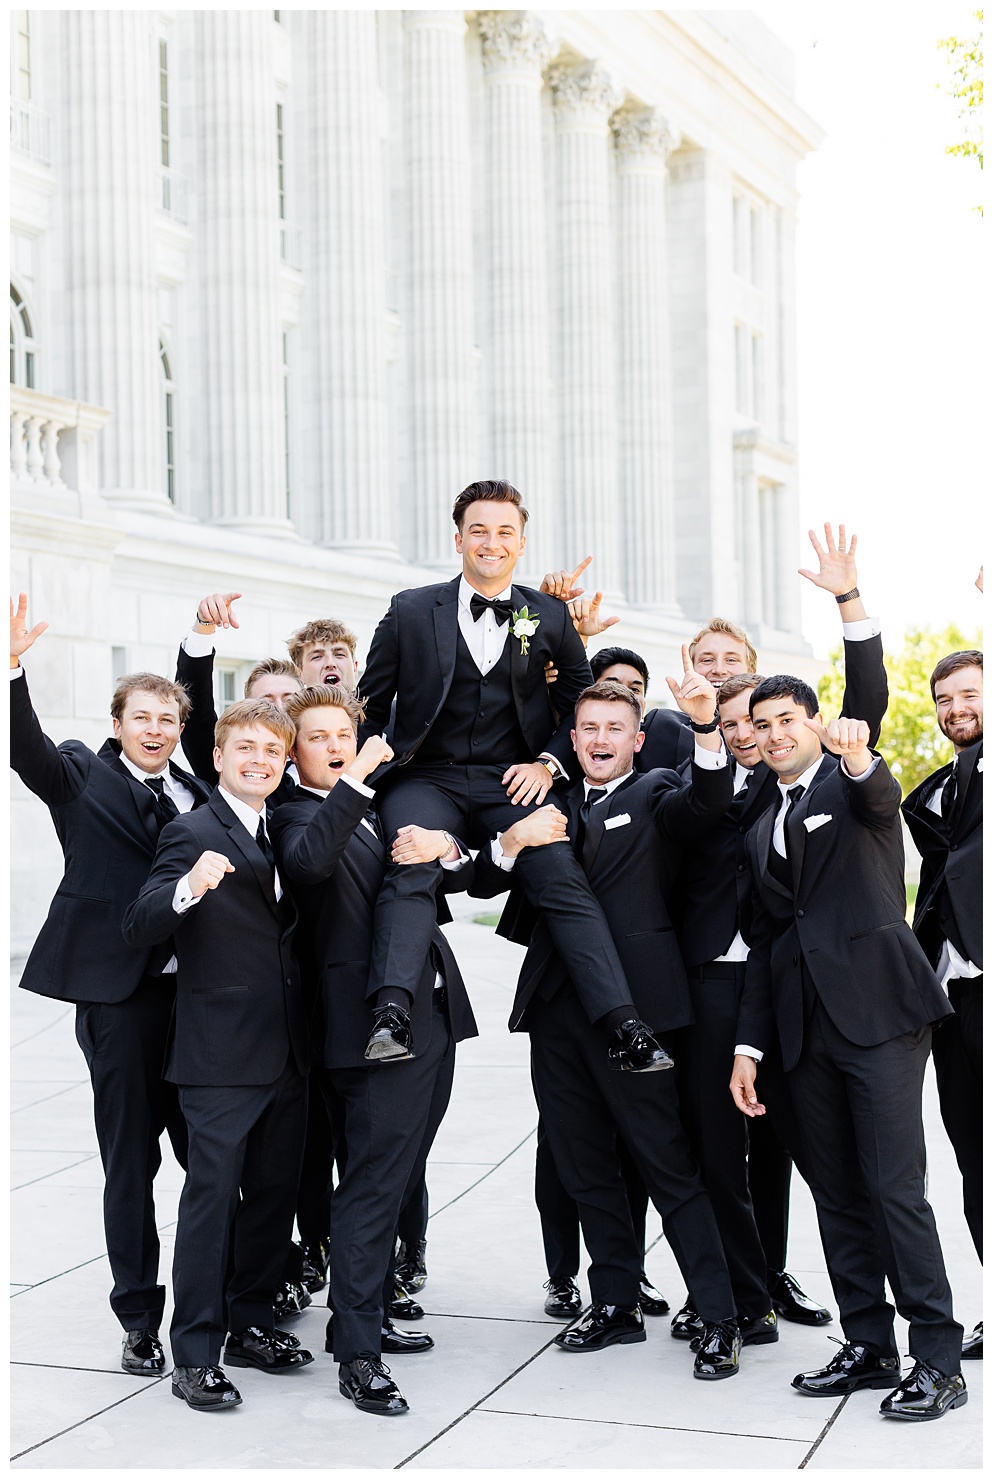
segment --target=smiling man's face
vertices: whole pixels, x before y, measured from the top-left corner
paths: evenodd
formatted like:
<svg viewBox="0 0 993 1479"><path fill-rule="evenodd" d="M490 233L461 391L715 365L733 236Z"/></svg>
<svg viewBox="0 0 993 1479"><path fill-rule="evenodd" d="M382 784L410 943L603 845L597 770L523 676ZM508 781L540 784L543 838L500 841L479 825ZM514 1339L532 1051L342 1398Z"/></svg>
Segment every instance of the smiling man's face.
<svg viewBox="0 0 993 1479"><path fill-rule="evenodd" d="M225 736L223 748L215 747L214 762L221 786L230 794L261 812L266 798L277 788L283 775L287 755L285 739L260 724L236 726Z"/></svg>
<svg viewBox="0 0 993 1479"><path fill-rule="evenodd" d="M755 705L752 715L754 737L759 756L776 774L781 781L792 781L809 769L821 755L821 744L816 734L806 725L807 711L790 696L766 699ZM821 720L820 714L811 717Z"/></svg>
<svg viewBox="0 0 993 1479"><path fill-rule="evenodd" d="M330 790L336 784L342 773L355 759L357 751L355 727L347 712L339 706L321 705L306 710L297 718L297 735L291 754L303 785L318 790Z"/></svg>
<svg viewBox="0 0 993 1479"><path fill-rule="evenodd" d="M957 670L935 683L935 699L937 720L942 733L953 742L957 752L977 742L983 735L983 670L975 664Z"/></svg>
<svg viewBox="0 0 993 1479"><path fill-rule="evenodd" d="M512 583L513 572L526 544L521 515L515 503L480 499L466 507L460 532L455 537L456 549L463 559L463 572L467 581L483 595L495 595Z"/></svg>
<svg viewBox="0 0 993 1479"><path fill-rule="evenodd" d="M724 703L719 702L718 709L722 734L726 745L733 759L743 767L751 769L762 762L756 743L753 724L749 711L750 690L738 694Z"/></svg>
<svg viewBox="0 0 993 1479"><path fill-rule="evenodd" d="M572 733L573 744L586 778L594 785L601 785L628 774L633 768L634 756L641 748L645 738L633 706L625 702L591 699L579 704Z"/></svg>
<svg viewBox="0 0 993 1479"><path fill-rule="evenodd" d="M120 741L123 754L136 766L151 775L163 772L179 741L183 726L180 722L178 702L163 699L148 691L136 690L128 695L121 719L113 719L114 735Z"/></svg>

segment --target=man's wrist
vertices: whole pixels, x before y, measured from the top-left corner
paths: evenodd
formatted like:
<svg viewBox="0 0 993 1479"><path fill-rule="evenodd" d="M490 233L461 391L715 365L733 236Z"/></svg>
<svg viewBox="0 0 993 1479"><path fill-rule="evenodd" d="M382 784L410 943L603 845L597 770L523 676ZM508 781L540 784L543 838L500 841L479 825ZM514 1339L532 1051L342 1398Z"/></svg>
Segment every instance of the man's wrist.
<svg viewBox="0 0 993 1479"><path fill-rule="evenodd" d="M13 655L11 655L10 667L13 672L20 668L19 658Z"/></svg>

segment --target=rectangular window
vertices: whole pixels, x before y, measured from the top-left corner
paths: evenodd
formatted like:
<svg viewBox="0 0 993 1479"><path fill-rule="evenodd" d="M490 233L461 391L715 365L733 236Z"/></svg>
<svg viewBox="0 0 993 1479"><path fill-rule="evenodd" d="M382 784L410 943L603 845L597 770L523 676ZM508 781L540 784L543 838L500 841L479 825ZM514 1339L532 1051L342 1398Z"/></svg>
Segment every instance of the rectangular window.
<svg viewBox="0 0 993 1479"><path fill-rule="evenodd" d="M733 262L734 271L737 276L746 278L748 274L747 257L747 203L741 195L735 195L732 202Z"/></svg>
<svg viewBox="0 0 993 1479"><path fill-rule="evenodd" d="M112 646L111 654L112 662L112 681L116 682L128 672L127 649L123 646Z"/></svg>
<svg viewBox="0 0 993 1479"><path fill-rule="evenodd" d="M762 283L762 219L761 212L755 208L750 208L749 215L750 279L754 285L761 287Z"/></svg>
<svg viewBox="0 0 993 1479"><path fill-rule="evenodd" d="M18 97L25 102L31 100L31 52L29 11L16 11L17 27L16 53L18 80Z"/></svg>
<svg viewBox="0 0 993 1479"><path fill-rule="evenodd" d="M167 390L165 396L166 489L169 500L175 503L175 463L174 440L174 398L172 390Z"/></svg>
<svg viewBox="0 0 993 1479"><path fill-rule="evenodd" d="M290 502L290 447L291 443L290 428L290 374L289 351L289 334L284 330L282 337L283 416L284 442L284 476L286 507L286 513L289 518Z"/></svg>
<svg viewBox="0 0 993 1479"><path fill-rule="evenodd" d="M166 168L170 166L169 115L168 80L168 58L167 43L165 39L160 38L158 43L159 63L159 125L160 147L160 164Z"/></svg>
<svg viewBox="0 0 993 1479"><path fill-rule="evenodd" d="M283 104L276 102L277 149L277 171L278 185L279 217L281 221L286 220L285 203L284 141L283 116Z"/></svg>
<svg viewBox="0 0 993 1479"><path fill-rule="evenodd" d="M216 673L216 681L217 691L215 701L216 711L221 712L236 701L236 672L232 669L218 669Z"/></svg>
<svg viewBox="0 0 993 1479"><path fill-rule="evenodd" d="M735 325L734 334L735 374L735 408L738 414L744 417L751 417L750 371L751 367L749 358L748 337L747 330L741 325Z"/></svg>
<svg viewBox="0 0 993 1479"><path fill-rule="evenodd" d="M759 493L760 554L762 617L765 624L774 628L781 628L780 596L779 523L778 514L779 488L773 484L760 484Z"/></svg>
<svg viewBox="0 0 993 1479"><path fill-rule="evenodd" d="M752 408L751 413L755 421L760 423L763 419L764 405L764 380L762 358L762 340L759 334L751 334L751 373L752 393L751 400Z"/></svg>

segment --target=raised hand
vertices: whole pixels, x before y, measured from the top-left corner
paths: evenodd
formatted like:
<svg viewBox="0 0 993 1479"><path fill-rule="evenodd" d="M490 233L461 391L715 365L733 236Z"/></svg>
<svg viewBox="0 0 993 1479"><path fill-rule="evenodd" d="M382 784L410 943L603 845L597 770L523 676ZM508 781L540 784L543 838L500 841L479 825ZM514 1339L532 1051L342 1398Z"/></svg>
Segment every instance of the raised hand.
<svg viewBox="0 0 993 1479"><path fill-rule="evenodd" d="M856 588L858 583L855 556L857 537L854 533L848 541L844 524L839 524L837 542L834 536L831 523L824 523L824 530L827 549L822 547L813 530L808 531L809 538L819 562L819 568L817 572L802 568L797 572L817 586L836 595L842 595Z"/></svg>
<svg viewBox="0 0 993 1479"><path fill-rule="evenodd" d="M580 596L574 597L567 602L571 618L578 634L585 640L600 634L611 626L619 622L621 618L617 616L601 617L599 613L602 599L602 592L597 591L593 597Z"/></svg>
<svg viewBox="0 0 993 1479"><path fill-rule="evenodd" d="M10 601L10 669L19 668L19 658L32 646L35 641L48 627L48 622L40 622L28 631L26 627L27 597L25 593L20 592L16 612L12 597Z"/></svg>
<svg viewBox="0 0 993 1479"><path fill-rule="evenodd" d="M514 857L526 847L538 847L561 841L570 842L567 832L567 818L556 806L548 806L536 811L516 822L500 836L500 847L505 856Z"/></svg>
<svg viewBox="0 0 993 1479"><path fill-rule="evenodd" d="M873 758L869 749L870 728L867 722L856 719L842 717L831 721L826 727L817 719L805 718L804 723L816 734L824 748L843 759L845 767L851 775L861 774L869 767Z"/></svg>
<svg viewBox="0 0 993 1479"><path fill-rule="evenodd" d="M197 607L197 621L204 626L220 626L226 629L230 627L239 628L239 623L233 612L233 603L242 597L238 591L228 593L216 593L203 597Z"/></svg>
<svg viewBox="0 0 993 1479"><path fill-rule="evenodd" d="M354 760L346 769L345 773L355 779L363 782L379 765L392 760L394 751L382 736L373 735L366 740Z"/></svg>
<svg viewBox="0 0 993 1479"><path fill-rule="evenodd" d="M981 566L977 577L975 581L975 585L979 592L983 594L983 566Z"/></svg>
<svg viewBox="0 0 993 1479"><path fill-rule="evenodd" d="M225 855L211 851L205 851L196 862L188 877L190 890L197 899L207 891L215 889L226 874L232 873L236 870Z"/></svg>
<svg viewBox="0 0 993 1479"><path fill-rule="evenodd" d="M695 671L690 658L688 645L684 643L681 648L683 667L683 678L681 683L667 675L666 681L680 709L689 716L692 721L699 724L708 724L714 720L717 708L717 692L703 675Z"/></svg>
<svg viewBox="0 0 993 1479"><path fill-rule="evenodd" d="M765 1107L758 1101L754 1088L757 1068L755 1060L747 1055L735 1054L732 1076L729 1087L736 1106L748 1117L760 1117L766 1113Z"/></svg>
<svg viewBox="0 0 993 1479"><path fill-rule="evenodd" d="M502 776L501 783L506 789L512 804L519 805L535 802L539 804L543 801L553 782L553 778L547 767L541 761L511 765Z"/></svg>
<svg viewBox="0 0 993 1479"><path fill-rule="evenodd" d="M445 831L429 830L413 824L399 828L391 852L392 862L401 864L427 863L445 858L449 854L453 854L452 861L458 852Z"/></svg>
<svg viewBox="0 0 993 1479"><path fill-rule="evenodd" d="M545 575L539 588L543 593L549 594L567 602L571 601L584 594L584 588L577 587L575 583L594 559L592 555L587 557L571 572L561 571L549 573Z"/></svg>

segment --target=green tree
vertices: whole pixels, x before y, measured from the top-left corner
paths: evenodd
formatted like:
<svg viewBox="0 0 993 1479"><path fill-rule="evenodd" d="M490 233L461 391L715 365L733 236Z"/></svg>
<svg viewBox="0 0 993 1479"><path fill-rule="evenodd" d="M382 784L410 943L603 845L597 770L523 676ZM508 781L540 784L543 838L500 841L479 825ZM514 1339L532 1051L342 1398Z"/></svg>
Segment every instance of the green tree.
<svg viewBox="0 0 993 1479"><path fill-rule="evenodd" d="M968 633L953 624L939 630L923 627L907 628L902 649L896 656L887 655L886 664L889 683L889 703L878 748L907 795L932 771L952 758L953 748L938 727L930 691L930 674L941 656L957 650L982 648L982 631ZM839 647L829 655L833 668L821 678L818 688L820 702L826 718L836 717L840 712L845 685L843 650Z"/></svg>
<svg viewBox="0 0 993 1479"><path fill-rule="evenodd" d="M946 147L946 153L976 159L982 171L983 165L983 10L972 12L976 25L975 34L969 37L950 36L940 40L937 45L946 55L946 60L952 71L948 89L949 95L958 105L958 115L963 127L963 139ZM983 214L982 205L976 208Z"/></svg>

